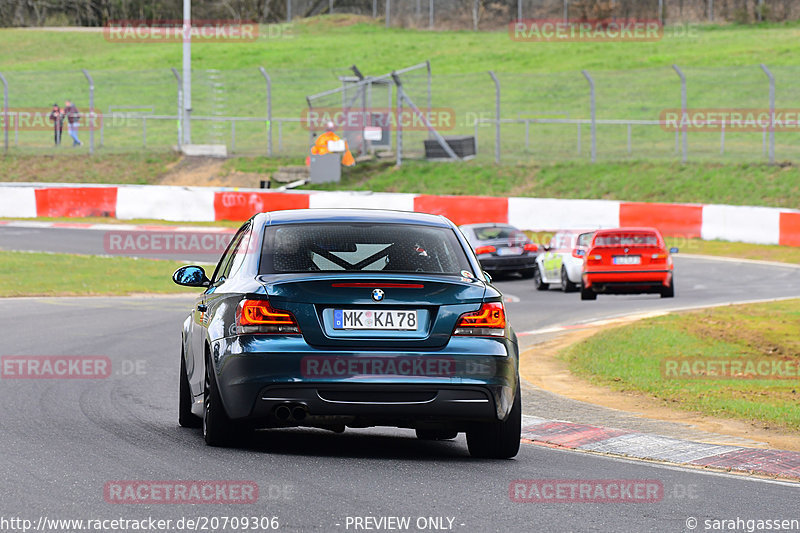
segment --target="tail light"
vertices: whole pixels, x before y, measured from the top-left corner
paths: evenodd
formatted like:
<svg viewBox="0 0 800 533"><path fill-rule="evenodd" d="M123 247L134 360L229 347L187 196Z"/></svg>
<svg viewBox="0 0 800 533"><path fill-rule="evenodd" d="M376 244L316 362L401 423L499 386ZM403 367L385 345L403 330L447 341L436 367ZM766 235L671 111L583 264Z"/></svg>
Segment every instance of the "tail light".
<svg viewBox="0 0 800 533"><path fill-rule="evenodd" d="M505 335L506 320L504 307L501 302L489 302L482 304L481 308L477 311L466 313L460 316L453 334L455 335L474 336L501 336Z"/></svg>
<svg viewBox="0 0 800 533"><path fill-rule="evenodd" d="M523 246L524 251L529 252L537 252L539 248L538 244L532 243L528 243Z"/></svg>
<svg viewBox="0 0 800 533"><path fill-rule="evenodd" d="M267 300L246 300L241 301L238 307L236 317L237 333L285 334L300 334L300 330L294 316L290 312L273 308Z"/></svg>
<svg viewBox="0 0 800 533"><path fill-rule="evenodd" d="M662 262L666 260L668 256L666 255L668 254L660 253L655 253L651 255L651 260L654 262Z"/></svg>
<svg viewBox="0 0 800 533"><path fill-rule="evenodd" d="M490 254L496 252L496 248L493 246L480 246L475 249L476 256L477 255Z"/></svg>
<svg viewBox="0 0 800 533"><path fill-rule="evenodd" d="M572 256L579 259L583 259L584 258L586 254L586 249L576 248L572 250Z"/></svg>
<svg viewBox="0 0 800 533"><path fill-rule="evenodd" d="M586 261L589 263L596 263L602 261L602 255L598 254L590 254L586 256Z"/></svg>

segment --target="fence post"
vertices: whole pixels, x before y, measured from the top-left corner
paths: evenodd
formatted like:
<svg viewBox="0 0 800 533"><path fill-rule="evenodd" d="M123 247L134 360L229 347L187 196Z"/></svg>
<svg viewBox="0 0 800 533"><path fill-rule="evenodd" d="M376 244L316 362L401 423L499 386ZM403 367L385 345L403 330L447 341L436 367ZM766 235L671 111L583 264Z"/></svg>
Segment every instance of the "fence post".
<svg viewBox="0 0 800 533"><path fill-rule="evenodd" d="M682 163L686 163L688 159L687 123L686 121L687 107L687 87L686 78L683 72L677 65L673 64L672 66L680 78L681 82L681 121L683 125L681 129L682 145Z"/></svg>
<svg viewBox="0 0 800 533"><path fill-rule="evenodd" d="M632 154L632 127L630 121L627 125L627 148L628 154Z"/></svg>
<svg viewBox="0 0 800 533"><path fill-rule="evenodd" d="M291 22L292 20L292 0L286 0L287 8L287 22Z"/></svg>
<svg viewBox="0 0 800 533"><path fill-rule="evenodd" d="M568 19L569 8L568 1L570 0L564 0L563 5L563 18L565 23L566 23Z"/></svg>
<svg viewBox="0 0 800 533"><path fill-rule="evenodd" d="M713 22L713 0L708 0L708 18L709 22Z"/></svg>
<svg viewBox="0 0 800 533"><path fill-rule="evenodd" d="M522 20L523 16L522 17L523 12L522 5L522 0L517 0L517 18L518 20Z"/></svg>
<svg viewBox="0 0 800 533"><path fill-rule="evenodd" d="M388 28L390 27L391 7L391 0L385 0L385 27Z"/></svg>
<svg viewBox="0 0 800 533"><path fill-rule="evenodd" d="M8 138L9 133L8 112L8 84L6 78L0 72L0 80L3 84L3 118L4 128L4 154L7 154L9 141Z"/></svg>
<svg viewBox="0 0 800 533"><path fill-rule="evenodd" d="M663 0L658 0L658 13L659 21L663 30L664 20Z"/></svg>
<svg viewBox="0 0 800 533"><path fill-rule="evenodd" d="M428 114L427 118L430 120L432 109L432 74L430 60L426 60L427 72L427 94ZM429 132L428 138L430 139L434 138L432 132Z"/></svg>
<svg viewBox="0 0 800 533"><path fill-rule="evenodd" d="M89 113L91 118L90 129L90 142L89 151L90 155L94 153L94 125L95 121L94 110L94 83L92 77L86 69L82 69L82 71L87 80L89 84Z"/></svg>
<svg viewBox="0 0 800 533"><path fill-rule="evenodd" d="M328 15L333 14L334 10L334 0L329 0L329 11Z"/></svg>
<svg viewBox="0 0 800 533"><path fill-rule="evenodd" d="M530 145L529 141L530 133L530 121L527 119L525 119L525 147L526 151L528 150Z"/></svg>
<svg viewBox="0 0 800 533"><path fill-rule="evenodd" d="M267 121L268 143L268 156L272 156L273 152L272 131L272 113L271 90L271 78L268 74L263 66L258 68L266 82L267 92L266 100L267 108Z"/></svg>
<svg viewBox="0 0 800 533"><path fill-rule="evenodd" d="M377 0L373 0L372 3L372 17L373 19L377 18Z"/></svg>
<svg viewBox="0 0 800 533"><path fill-rule="evenodd" d="M590 85L591 119L591 159L592 163L595 163L597 154L596 149L596 96L594 80L586 70L582 70L582 73Z"/></svg>
<svg viewBox="0 0 800 533"><path fill-rule="evenodd" d="M183 128L182 111L183 107L182 103L183 99L182 80L177 68L172 67L171 70L176 79L178 88L177 93L177 113L178 129L177 140L178 150L181 151L183 142L182 141Z"/></svg>
<svg viewBox="0 0 800 533"><path fill-rule="evenodd" d="M402 130L402 121L398 119L396 130L397 134L396 143L396 165L399 167L402 163ZM397 84L397 116L402 118L403 106L403 88L401 84Z"/></svg>
<svg viewBox="0 0 800 533"><path fill-rule="evenodd" d="M771 165L775 163L775 79L773 75L766 65L762 63L760 66L769 79L770 118L769 133L769 162Z"/></svg>
<svg viewBox="0 0 800 533"><path fill-rule="evenodd" d="M498 79L493 71L487 71L494 83L495 87L495 124L496 128L495 143L495 164L500 162L501 125L500 120L500 85Z"/></svg>
<svg viewBox="0 0 800 533"><path fill-rule="evenodd" d="M434 0L429 0L429 29L433 29L434 27Z"/></svg>

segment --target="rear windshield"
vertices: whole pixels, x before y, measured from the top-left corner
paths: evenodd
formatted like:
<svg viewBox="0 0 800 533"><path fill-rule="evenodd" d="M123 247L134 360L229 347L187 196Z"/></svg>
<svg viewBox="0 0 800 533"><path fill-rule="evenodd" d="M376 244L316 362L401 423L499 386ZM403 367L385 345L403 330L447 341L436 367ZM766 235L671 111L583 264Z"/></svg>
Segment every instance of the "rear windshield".
<svg viewBox="0 0 800 533"><path fill-rule="evenodd" d="M656 235L652 233L615 233L611 234L598 235L594 241L595 246L658 246L658 239Z"/></svg>
<svg viewBox="0 0 800 533"><path fill-rule="evenodd" d="M459 275L462 270L473 271L453 229L427 226L394 224L333 223L329 224L306 223L302 224L284 224L266 227L259 270L261 274L308 272L410 272L453 275Z"/></svg>
<svg viewBox="0 0 800 533"><path fill-rule="evenodd" d="M582 233L584 234L580 234L577 240L577 246L586 247L588 247L594 234L595 233Z"/></svg>
<svg viewBox="0 0 800 533"><path fill-rule="evenodd" d="M478 240L482 241L499 239L503 239L526 240L527 238L524 233L517 229L512 227L499 227L488 226L484 227L478 227L473 229L475 235Z"/></svg>

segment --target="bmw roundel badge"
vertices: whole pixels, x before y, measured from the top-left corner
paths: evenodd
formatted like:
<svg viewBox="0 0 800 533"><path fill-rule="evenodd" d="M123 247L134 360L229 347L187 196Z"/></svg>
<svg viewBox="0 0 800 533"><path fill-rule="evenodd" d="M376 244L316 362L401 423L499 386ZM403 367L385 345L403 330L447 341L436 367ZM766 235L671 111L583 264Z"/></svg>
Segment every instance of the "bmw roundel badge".
<svg viewBox="0 0 800 533"><path fill-rule="evenodd" d="M384 291L380 289L374 289L372 292L372 299L377 302L382 301L384 297Z"/></svg>

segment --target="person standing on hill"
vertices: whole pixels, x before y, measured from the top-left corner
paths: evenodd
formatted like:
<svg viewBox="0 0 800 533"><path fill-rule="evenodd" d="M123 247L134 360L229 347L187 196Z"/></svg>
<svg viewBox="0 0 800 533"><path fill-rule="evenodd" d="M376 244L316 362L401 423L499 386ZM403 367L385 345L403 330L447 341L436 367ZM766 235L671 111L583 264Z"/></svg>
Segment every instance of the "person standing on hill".
<svg viewBox="0 0 800 533"><path fill-rule="evenodd" d="M82 145L82 143L78 137L78 130L80 115L77 108L70 100L66 100L63 112L67 119L68 133L73 140L73 147Z"/></svg>
<svg viewBox="0 0 800 533"><path fill-rule="evenodd" d="M54 128L54 141L56 146L60 145L63 129L63 125L64 115L62 111L57 103L54 103L49 118L53 122Z"/></svg>

